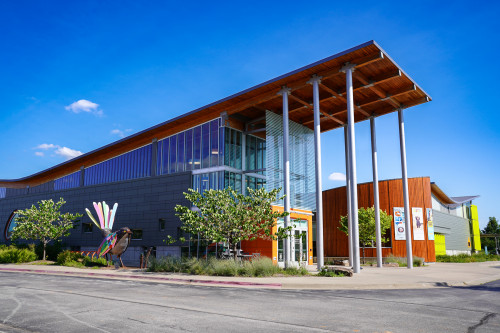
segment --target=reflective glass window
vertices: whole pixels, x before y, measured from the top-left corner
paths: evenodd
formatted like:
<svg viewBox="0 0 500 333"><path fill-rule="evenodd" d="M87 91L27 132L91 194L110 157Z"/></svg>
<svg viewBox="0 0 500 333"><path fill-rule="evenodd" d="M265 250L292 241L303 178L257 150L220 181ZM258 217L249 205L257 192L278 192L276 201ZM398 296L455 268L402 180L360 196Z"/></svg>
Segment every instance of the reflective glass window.
<svg viewBox="0 0 500 333"><path fill-rule="evenodd" d="M156 161L156 165L157 175L161 175L163 173L162 166L162 154L163 144L163 140L159 140L157 144Z"/></svg>
<svg viewBox="0 0 500 333"><path fill-rule="evenodd" d="M202 138L201 142L202 146L202 168L206 168L210 167L210 128L209 123L207 123L202 125Z"/></svg>
<svg viewBox="0 0 500 333"><path fill-rule="evenodd" d="M211 158L210 165L211 167L216 166L218 165L219 161L219 140L218 136L219 130L219 123L218 119L217 119L210 122L210 142Z"/></svg>
<svg viewBox="0 0 500 333"><path fill-rule="evenodd" d="M225 138L224 133L225 129L224 127L219 127L219 165L224 165L225 151L224 146Z"/></svg>
<svg viewBox="0 0 500 333"><path fill-rule="evenodd" d="M171 137L170 138L170 155L169 162L170 166L169 169L169 173L174 173L176 172L177 154L177 136L175 135Z"/></svg>
<svg viewBox="0 0 500 333"><path fill-rule="evenodd" d="M185 132L186 145L185 147L186 157L186 171L194 170L193 169L193 130L189 130Z"/></svg>
<svg viewBox="0 0 500 333"><path fill-rule="evenodd" d="M201 186L200 193L203 193L210 188L209 181L209 174L207 173L205 173L201 175Z"/></svg>
<svg viewBox="0 0 500 333"><path fill-rule="evenodd" d="M169 158L170 140L171 139L167 138L163 140L163 144L162 161L162 174L168 174L169 172L169 163L168 165Z"/></svg>
<svg viewBox="0 0 500 333"><path fill-rule="evenodd" d="M198 126L193 129L194 142L193 147L193 153L194 169L200 169L201 167L201 126Z"/></svg>
<svg viewBox="0 0 500 333"><path fill-rule="evenodd" d="M185 134L184 132L177 134L177 141L178 139L177 146L177 169L176 167L177 172L182 172L184 171L185 157Z"/></svg>
<svg viewBox="0 0 500 333"><path fill-rule="evenodd" d="M201 178L199 174L195 174L197 175L193 175L193 185L192 185L194 190L198 192L200 192L200 178Z"/></svg>
<svg viewBox="0 0 500 333"><path fill-rule="evenodd" d="M11 236L12 232L14 228L17 224L17 219L19 215L18 216L17 210L16 210L12 212L6 224L4 231L4 236L6 240L9 240Z"/></svg>

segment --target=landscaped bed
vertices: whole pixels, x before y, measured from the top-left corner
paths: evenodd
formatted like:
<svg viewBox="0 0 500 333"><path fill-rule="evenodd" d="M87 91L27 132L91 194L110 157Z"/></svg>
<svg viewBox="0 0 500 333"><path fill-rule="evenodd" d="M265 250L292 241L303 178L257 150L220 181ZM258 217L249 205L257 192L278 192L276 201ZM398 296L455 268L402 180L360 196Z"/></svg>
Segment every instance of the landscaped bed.
<svg viewBox="0 0 500 333"><path fill-rule="evenodd" d="M436 255L436 262L461 263L479 262L494 261L500 261L500 256L493 254L486 254L483 252L479 253L470 255L466 254L452 255Z"/></svg>
<svg viewBox="0 0 500 333"><path fill-rule="evenodd" d="M148 271L153 272L163 272L186 273L196 275L223 276L243 276L254 277L277 276L281 275L290 276L301 276L310 275L306 268L302 267L291 267L283 269L274 264L270 258L260 258L249 261L237 261L230 259L198 259L194 258L188 259L182 259L168 256L160 258L150 258L148 267Z"/></svg>

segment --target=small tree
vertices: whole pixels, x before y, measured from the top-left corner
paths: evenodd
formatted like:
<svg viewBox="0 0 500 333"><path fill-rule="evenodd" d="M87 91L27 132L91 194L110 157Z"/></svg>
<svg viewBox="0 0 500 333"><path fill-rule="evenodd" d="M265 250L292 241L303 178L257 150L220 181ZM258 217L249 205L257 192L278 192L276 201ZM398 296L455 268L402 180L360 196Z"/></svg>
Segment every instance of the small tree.
<svg viewBox="0 0 500 333"><path fill-rule="evenodd" d="M272 228L277 225L277 219L288 215L289 213L273 211L271 203L278 200L279 188L268 192L264 189L248 189L249 195L241 194L230 188L220 190L208 190L201 194L190 188L188 193L184 193L185 197L196 207L196 211L187 206L177 205L175 208L177 215L183 223L181 229L186 233L197 234L206 239L215 242L227 241L234 254L234 259L237 260L237 245L240 241L260 238L267 239L288 238L291 227L279 229L276 233L272 234ZM167 243L171 241L169 236Z"/></svg>
<svg viewBox="0 0 500 333"><path fill-rule="evenodd" d="M496 218L497 217L489 217L489 220L486 226L482 231L482 234L496 234L500 235L500 226ZM496 249L495 239L492 237L485 237L481 239L481 244L484 250L485 245L489 250L493 250Z"/></svg>
<svg viewBox="0 0 500 333"><path fill-rule="evenodd" d="M359 241L363 251L363 264L365 261L365 246L373 246L373 242L377 241L376 240L375 210L373 206L368 208L358 208L358 215ZM386 231L391 227L392 216L388 214L384 211L380 210L380 218L381 242L386 242L389 240L385 237ZM339 229L347 235L348 235L348 216L341 216Z"/></svg>
<svg viewBox="0 0 500 333"><path fill-rule="evenodd" d="M52 241L60 238L64 236L68 236L75 220L82 216L81 214L73 214L67 213L61 214L60 207L66 203L62 197L58 202L54 203L52 199L48 200L42 200L37 203L38 207L34 205L24 210L17 211L18 214L17 223L12 232L12 239L39 240L43 245L43 261L46 257L46 245Z"/></svg>

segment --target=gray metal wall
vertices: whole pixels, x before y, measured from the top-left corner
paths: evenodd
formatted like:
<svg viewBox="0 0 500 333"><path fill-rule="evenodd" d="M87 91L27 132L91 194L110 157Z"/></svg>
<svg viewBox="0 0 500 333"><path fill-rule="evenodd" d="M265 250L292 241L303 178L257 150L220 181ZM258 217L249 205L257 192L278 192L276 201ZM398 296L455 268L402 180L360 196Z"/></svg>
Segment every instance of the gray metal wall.
<svg viewBox="0 0 500 333"><path fill-rule="evenodd" d="M63 240L69 246L79 246L86 249L91 248L97 249L103 238L99 230L94 226L92 233L82 233L82 223L92 223L85 212L86 207L98 218L91 202L106 201L111 208L115 201L119 204L115 219L114 230L126 226L132 229L143 229L143 240L133 240L129 246L138 248L144 246L159 246L166 245L163 241L168 234L177 237L177 230L181 222L175 215L174 208L176 204L189 205L183 194L191 185L191 171L172 175L158 176L97 185L43 193L23 194L16 196L0 199L0 243L5 242L3 232L7 221L11 213L16 209L24 209L41 200L52 199L56 201L62 196L67 203L61 208L63 212L79 213L84 215L81 220L77 229L72 230L70 236ZM166 222L165 231L159 232L159 218L164 218ZM180 253L179 247L174 253ZM168 252L163 248L163 252Z"/></svg>
<svg viewBox="0 0 500 333"><path fill-rule="evenodd" d="M470 249L468 246L468 240L470 236L469 224L469 220L457 216L444 213L434 210L433 212L435 231L436 233L440 233L445 235L446 245L446 251L469 251Z"/></svg>

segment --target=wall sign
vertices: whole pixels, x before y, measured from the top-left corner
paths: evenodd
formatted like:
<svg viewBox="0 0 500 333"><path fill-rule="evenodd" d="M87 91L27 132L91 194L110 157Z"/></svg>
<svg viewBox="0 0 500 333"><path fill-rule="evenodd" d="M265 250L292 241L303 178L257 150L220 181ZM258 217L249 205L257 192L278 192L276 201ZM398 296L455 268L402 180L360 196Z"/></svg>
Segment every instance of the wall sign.
<svg viewBox="0 0 500 333"><path fill-rule="evenodd" d="M423 217L423 208L417 207L412 207L412 211L413 231L413 239L416 240L425 240L424 220Z"/></svg>
<svg viewBox="0 0 500 333"><path fill-rule="evenodd" d="M434 232L433 217L433 213L432 208L427 208L426 211L427 222L428 232L428 240L434 240Z"/></svg>
<svg viewBox="0 0 500 333"><path fill-rule="evenodd" d="M404 208L400 207L394 207L394 222L395 240L406 240L405 229L405 225Z"/></svg>

